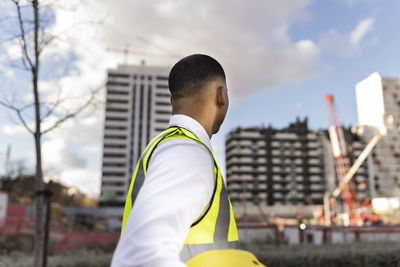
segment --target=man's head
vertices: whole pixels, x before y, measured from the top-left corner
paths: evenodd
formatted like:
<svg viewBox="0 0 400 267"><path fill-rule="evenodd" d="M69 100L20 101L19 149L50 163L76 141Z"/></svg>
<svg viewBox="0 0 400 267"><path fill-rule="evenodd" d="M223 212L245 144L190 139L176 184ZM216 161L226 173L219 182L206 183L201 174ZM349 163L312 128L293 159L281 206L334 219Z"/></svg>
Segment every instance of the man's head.
<svg viewBox="0 0 400 267"><path fill-rule="evenodd" d="M170 72L169 79L169 87L171 94L171 100L174 114L181 113L200 119L211 121L211 134L217 133L225 117L229 103L226 85L226 79L224 71L221 65L213 58L209 56L200 54L193 54L182 59L174 65Z"/></svg>

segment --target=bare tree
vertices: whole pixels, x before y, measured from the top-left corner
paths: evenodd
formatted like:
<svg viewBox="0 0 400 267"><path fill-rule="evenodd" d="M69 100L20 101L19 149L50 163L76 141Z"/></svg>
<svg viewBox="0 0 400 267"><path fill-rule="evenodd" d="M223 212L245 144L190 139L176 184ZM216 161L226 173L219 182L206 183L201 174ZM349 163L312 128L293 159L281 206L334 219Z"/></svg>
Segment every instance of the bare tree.
<svg viewBox="0 0 400 267"><path fill-rule="evenodd" d="M14 101L0 100L0 105L4 106L15 113L19 121L34 138L35 143L36 159L35 186L36 195L35 208L35 230L34 253L34 267L46 266L46 258L44 244L45 233L44 224L44 195L45 193L43 181L41 141L42 136L56 128L69 119L74 117L88 107L94 103L97 94L103 87L91 90L86 96L86 100L72 110L60 109L60 105L69 99L61 96L59 87L55 99L50 101L41 95L39 88L39 73L42 53L48 44L57 37L48 33L41 17L41 12L44 7L38 0L9 0L15 8L16 15L14 18L16 22L17 28L13 29L18 33L14 33L12 37L17 40L22 52L22 68L28 71L31 76L32 85L33 101L22 105ZM30 122L31 119L25 110L34 108L34 127ZM53 119L52 123L44 128L43 121L51 116Z"/></svg>

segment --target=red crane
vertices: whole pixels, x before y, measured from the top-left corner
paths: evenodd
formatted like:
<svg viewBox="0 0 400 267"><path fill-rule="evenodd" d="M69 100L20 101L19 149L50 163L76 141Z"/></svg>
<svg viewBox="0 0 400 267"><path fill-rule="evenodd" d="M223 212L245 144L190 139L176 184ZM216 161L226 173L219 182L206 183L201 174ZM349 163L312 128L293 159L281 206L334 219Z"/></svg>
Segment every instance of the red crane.
<svg viewBox="0 0 400 267"><path fill-rule="evenodd" d="M350 166L351 149L347 144L345 139L343 127L340 124L339 118L333 100L333 96L328 94L325 98L328 104L329 122L330 120L329 134L335 162L339 185L333 192L329 202L333 206L337 197L342 193L342 198L346 208L346 211L349 217L349 225L362 225L367 221L374 223L380 221L379 217L370 211L371 202L370 198L364 199L363 203L359 208L355 185L352 178L358 169L362 164L380 139L382 139L386 134L386 129L380 129L373 137L363 150L351 167ZM369 210L366 212L362 210Z"/></svg>
<svg viewBox="0 0 400 267"><path fill-rule="evenodd" d="M338 179L339 184L343 182L345 176L350 169L351 165L350 159L351 155L351 149L348 145L345 138L343 126L340 124L340 120L335 107L332 95L328 94L325 98L328 105L328 113L330 126L329 129L329 135L335 162L336 171ZM342 197L346 210L346 211L349 216L351 226L358 223L353 220L356 218L356 210L358 207L358 202L355 183L352 179L341 189Z"/></svg>

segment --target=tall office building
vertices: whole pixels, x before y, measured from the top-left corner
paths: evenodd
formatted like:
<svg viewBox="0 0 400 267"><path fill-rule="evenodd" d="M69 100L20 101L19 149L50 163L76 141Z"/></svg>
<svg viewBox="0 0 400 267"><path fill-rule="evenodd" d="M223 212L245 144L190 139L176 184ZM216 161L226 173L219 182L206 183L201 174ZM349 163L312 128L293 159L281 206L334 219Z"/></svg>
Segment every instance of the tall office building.
<svg viewBox="0 0 400 267"><path fill-rule="evenodd" d="M334 161L327 130L312 131L308 129L307 118L303 121L298 120L286 128L277 130L271 127L265 128L238 128L229 133L226 140L226 151L227 183L233 205L244 202L254 206L260 204L269 206L280 205L321 205L323 201L323 195L325 191L332 192L338 185L335 172ZM365 161L354 177L359 198L362 199L369 195L368 165ZM353 150L353 161L361 152L365 145L359 137L346 129L347 139Z"/></svg>
<svg viewBox="0 0 400 267"><path fill-rule="evenodd" d="M373 186L372 187L372 193L373 197L387 197L400 196L400 78L391 78L381 77L378 73L374 73L356 85L356 91L359 122L361 128L359 133L367 143L378 130L387 132L386 136L378 142L372 153L372 157L370 161L373 168L371 172Z"/></svg>
<svg viewBox="0 0 400 267"><path fill-rule="evenodd" d="M132 175L135 169L137 161L149 141L159 133L167 128L172 109L170 102L170 94L168 86L168 77L169 69L166 67L152 67L144 65L138 66L121 65L117 68L108 70L108 76L104 128L101 195L99 200L101 206L123 206Z"/></svg>

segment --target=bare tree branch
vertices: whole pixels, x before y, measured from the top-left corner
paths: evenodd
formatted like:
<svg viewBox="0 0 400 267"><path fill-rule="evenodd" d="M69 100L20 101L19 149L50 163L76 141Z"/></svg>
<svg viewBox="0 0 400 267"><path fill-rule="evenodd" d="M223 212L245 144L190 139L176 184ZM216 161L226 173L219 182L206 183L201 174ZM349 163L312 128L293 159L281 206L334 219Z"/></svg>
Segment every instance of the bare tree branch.
<svg viewBox="0 0 400 267"><path fill-rule="evenodd" d="M57 90L57 99L54 103L50 103L42 102L43 105L51 106L53 107L49 108L48 112L41 117L41 121L42 121L46 118L53 114L55 110L59 105L59 104L63 102L62 98L61 100L60 98L61 90Z"/></svg>
<svg viewBox="0 0 400 267"><path fill-rule="evenodd" d="M26 41L26 36L24 26L24 22L22 18L21 12L21 8L18 0L12 0L10 1L14 2L17 8L18 19L21 35L21 47L24 55L26 55L23 58L23 64L26 65L25 59L27 60L31 69L35 69L33 68L35 67L28 53L28 51Z"/></svg>
<svg viewBox="0 0 400 267"><path fill-rule="evenodd" d="M45 134L51 131L56 128L67 120L74 117L80 113L85 109L91 104L94 102L96 94L103 88L102 86L94 90L91 90L90 98L82 105L77 109L75 111L71 112L58 120L51 126L47 129L43 131L42 130L42 134Z"/></svg>
<svg viewBox="0 0 400 267"><path fill-rule="evenodd" d="M23 51L23 45L21 40L23 39L22 34L11 34L10 32L10 34L8 34L11 36L0 41L4 44L5 44L14 40L18 40L19 45L23 54L21 58L22 63L23 67L21 67L12 62L13 61L6 62L6 64L11 66L11 68L23 69L24 70L31 71L31 67L29 66L28 65L25 57L25 53Z"/></svg>
<svg viewBox="0 0 400 267"><path fill-rule="evenodd" d="M52 36L47 39L48 40L42 41L41 47L40 45L39 49L39 53L41 53L44 48L48 45L54 40L58 37L54 35L52 35ZM43 39L43 36L42 37Z"/></svg>
<svg viewBox="0 0 400 267"><path fill-rule="evenodd" d="M30 103L28 104L27 104L23 106L20 108L19 108L21 112L22 112L27 109L35 105L33 104L35 103Z"/></svg>
<svg viewBox="0 0 400 267"><path fill-rule="evenodd" d="M9 33L10 37L3 39L2 42L5 43L9 42L21 37L21 35L19 34L13 34Z"/></svg>
<svg viewBox="0 0 400 267"><path fill-rule="evenodd" d="M21 113L22 111L22 110L17 108L14 106L4 102L0 100L0 105L1 105L16 112L20 121L25 128L32 134L34 134L34 131L31 129L29 127L26 122Z"/></svg>
<svg viewBox="0 0 400 267"><path fill-rule="evenodd" d="M29 71L31 71L30 67L27 65L25 64L27 63L22 60L22 65L20 64L18 64L14 62L6 62L5 65L8 66L9 66L14 69L19 69Z"/></svg>

